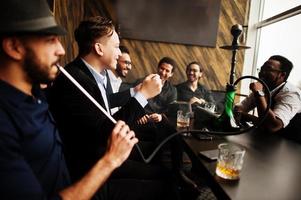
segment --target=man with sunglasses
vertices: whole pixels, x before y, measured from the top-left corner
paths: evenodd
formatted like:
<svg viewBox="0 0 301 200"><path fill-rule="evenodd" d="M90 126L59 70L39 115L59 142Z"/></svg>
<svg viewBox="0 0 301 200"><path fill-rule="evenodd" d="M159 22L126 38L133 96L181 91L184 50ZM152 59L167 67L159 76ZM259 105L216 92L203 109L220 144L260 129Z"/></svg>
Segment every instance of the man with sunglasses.
<svg viewBox="0 0 301 200"><path fill-rule="evenodd" d="M285 57L278 55L274 55L269 58L260 69L259 76L267 85L271 93L271 97L272 103L263 125L264 130L274 133L280 133L289 138L297 141L301 141L301 97L301 93L298 88L287 82L290 73L294 65ZM262 84L258 82L250 83L250 90L253 92L246 99L236 106L236 111L241 113L243 118L247 118L247 112L257 107L258 116L262 117L267 107L267 103L266 92ZM253 117L252 121L256 121L258 119Z"/></svg>

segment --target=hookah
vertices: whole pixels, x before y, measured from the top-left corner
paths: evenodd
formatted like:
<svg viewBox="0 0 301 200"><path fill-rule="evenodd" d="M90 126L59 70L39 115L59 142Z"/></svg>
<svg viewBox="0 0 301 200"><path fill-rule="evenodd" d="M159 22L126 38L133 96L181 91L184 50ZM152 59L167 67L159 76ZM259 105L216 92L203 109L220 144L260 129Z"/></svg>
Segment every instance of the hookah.
<svg viewBox="0 0 301 200"><path fill-rule="evenodd" d="M233 40L231 45L222 46L221 49L232 50L232 57L230 77L229 82L226 86L226 91L224 109L223 113L213 122L213 130L186 130L177 132L170 135L161 142L147 158L145 157L138 144L135 145L142 159L145 163L149 163L164 144L177 135L180 135L186 133L194 134L217 135L223 136L232 135L236 135L244 133L256 128L260 126L263 122L266 117L271 104L271 95L267 85L266 86L265 82L258 78L253 76L245 76L241 77L234 81L235 74L236 56L237 51L242 49L246 49L251 48L246 46L238 44L238 39L242 31L242 26L238 24L232 26L231 31L232 36L233 34ZM261 83L265 89L266 92L268 105L264 112L263 116L258 120L259 122L255 125L242 129L236 123L234 118L233 109L234 99L236 92L236 86L242 79L253 79ZM93 104L115 124L117 123L115 119L88 93L63 67L57 64L58 69L90 100Z"/></svg>
<svg viewBox="0 0 301 200"><path fill-rule="evenodd" d="M227 50L231 50L232 52L231 66L230 75L229 81L226 86L224 109L221 115L218 119L214 121L214 128L218 130L222 130L227 131L226 135L231 134L238 134L249 131L250 129L258 127L263 122L270 107L271 103L271 97L269 89L265 83L265 82L258 78L253 76L247 76L241 77L234 81L235 73L235 66L237 62L236 55L238 50L249 49L250 47L243 45L239 44L238 40L243 30L243 26L239 24L231 26L231 33L233 37L232 44L230 45L226 45L219 48ZM255 125L249 129L245 129L241 130L240 126L235 122L233 111L234 100L236 93L236 86L242 79L254 79L262 84L267 92L268 101L268 105L264 113L264 115L257 125Z"/></svg>
<svg viewBox="0 0 301 200"><path fill-rule="evenodd" d="M234 84L235 71L236 63L237 63L236 56L238 50L247 49L251 48L250 47L242 45L239 44L238 40L243 30L241 24L237 24L232 26L231 31L232 37L233 35L232 45L226 45L219 48L221 48L227 50L231 50L232 52L231 68L229 81L226 86L225 101L224 106L224 110L221 116L214 122L214 126L218 129L222 129L232 131L230 130L235 130L239 129L239 127L236 123L234 119L233 110L233 104L236 92L236 84Z"/></svg>

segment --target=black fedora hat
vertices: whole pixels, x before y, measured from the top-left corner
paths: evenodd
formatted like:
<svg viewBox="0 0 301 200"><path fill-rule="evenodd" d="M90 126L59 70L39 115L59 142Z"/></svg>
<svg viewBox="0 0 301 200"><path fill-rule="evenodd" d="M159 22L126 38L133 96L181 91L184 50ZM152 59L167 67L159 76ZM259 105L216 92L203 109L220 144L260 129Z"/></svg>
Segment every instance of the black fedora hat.
<svg viewBox="0 0 301 200"><path fill-rule="evenodd" d="M0 34L19 34L17 33L24 34L28 33L31 34L51 34L62 35L67 32L62 27L57 24L53 15L50 10L46 0L0 0Z"/></svg>

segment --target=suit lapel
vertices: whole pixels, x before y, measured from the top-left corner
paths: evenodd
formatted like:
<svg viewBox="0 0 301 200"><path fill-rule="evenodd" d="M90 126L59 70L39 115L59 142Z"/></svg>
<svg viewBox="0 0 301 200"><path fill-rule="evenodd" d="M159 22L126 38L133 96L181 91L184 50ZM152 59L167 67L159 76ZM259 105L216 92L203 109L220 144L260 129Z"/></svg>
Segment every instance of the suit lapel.
<svg viewBox="0 0 301 200"><path fill-rule="evenodd" d="M84 86L83 86L90 94L90 95L94 97L97 102L101 104L104 108L106 107L100 90L98 86L96 81L86 65L85 64L80 58L78 58L73 62L75 62L75 66L78 67L80 77L82 77L82 81L84 82Z"/></svg>

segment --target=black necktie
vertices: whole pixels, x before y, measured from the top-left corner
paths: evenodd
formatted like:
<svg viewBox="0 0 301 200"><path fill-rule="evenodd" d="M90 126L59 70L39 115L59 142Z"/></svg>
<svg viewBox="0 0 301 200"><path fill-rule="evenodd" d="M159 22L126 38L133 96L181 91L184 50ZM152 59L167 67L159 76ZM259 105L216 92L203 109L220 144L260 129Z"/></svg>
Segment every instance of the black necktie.
<svg viewBox="0 0 301 200"><path fill-rule="evenodd" d="M105 89L108 102L109 112L111 115L110 104L110 96L113 92L112 87L111 85L109 76L107 70L106 73L107 83L106 87L104 87Z"/></svg>

